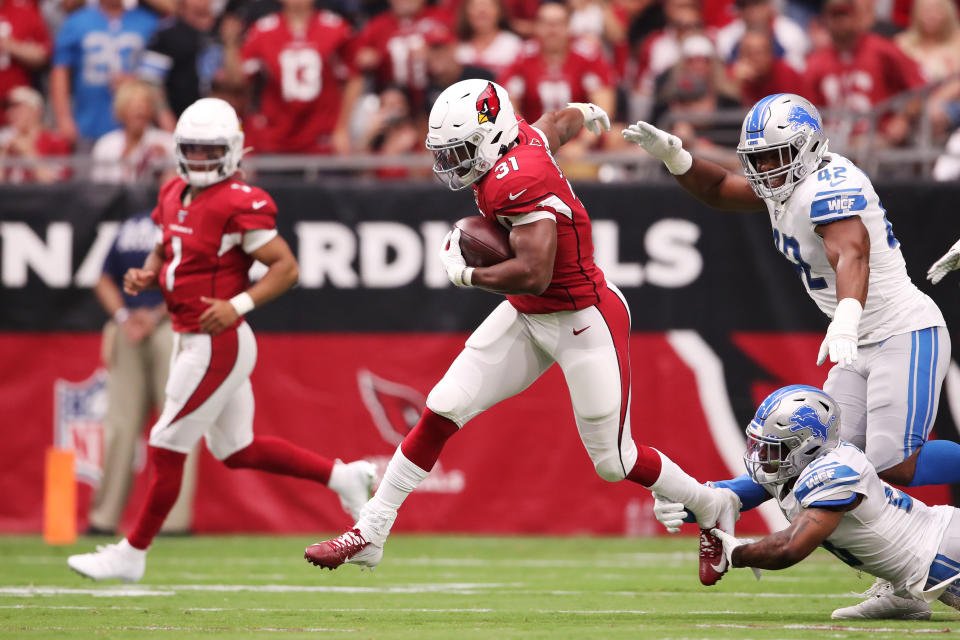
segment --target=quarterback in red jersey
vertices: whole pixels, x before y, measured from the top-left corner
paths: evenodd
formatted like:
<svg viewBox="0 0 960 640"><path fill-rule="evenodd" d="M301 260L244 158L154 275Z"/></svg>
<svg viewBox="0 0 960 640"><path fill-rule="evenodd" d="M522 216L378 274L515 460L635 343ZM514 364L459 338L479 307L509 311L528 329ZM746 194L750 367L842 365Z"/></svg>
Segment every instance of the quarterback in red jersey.
<svg viewBox="0 0 960 640"><path fill-rule="evenodd" d="M254 398L249 378L256 360L256 341L243 315L288 290L298 277L297 261L275 228L276 206L268 194L239 180L238 167L243 151L244 136L234 109L221 99L204 98L184 110L174 132L179 176L163 186L152 218L162 228L162 239L140 269L129 269L124 278L124 290L133 295L149 287L160 286L176 332L164 407L149 436L149 453L152 477L145 504L131 533L117 544L106 545L96 552L70 556L69 567L94 580L114 578L136 583L144 574L146 551L178 496L185 457L202 436L212 454L230 468L249 468L318 481L338 493L344 508L354 516L369 495L374 478L374 465L363 460L346 464L323 457L275 437L253 435ZM251 287L247 273L255 258L269 267L264 277Z"/></svg>
<svg viewBox="0 0 960 640"><path fill-rule="evenodd" d="M375 496L362 508L358 523L343 535L308 547L304 556L315 565L333 569L346 562L373 568L382 559L383 547L403 500L429 475L447 439L482 411L524 390L556 362L560 367L568 384L578 432L599 476L610 482L628 479L666 496L686 495L697 504L691 510L701 522L733 524L737 506L718 499L658 450L635 444L630 432L630 314L625 300L594 263L589 216L550 153L573 138L583 126L597 135L610 126L606 113L594 104L578 103L545 115L532 125L518 119L505 89L495 83L473 79L452 84L438 97L430 114L427 147L435 154L435 172L454 190L472 186L482 214L506 227L514 257L489 267L468 267L460 251L459 230L452 231L443 241L440 257L450 280L457 286L481 288L508 296L467 339L464 349L428 396L421 418L394 453Z"/></svg>
<svg viewBox="0 0 960 640"><path fill-rule="evenodd" d="M355 102L362 89L363 78L351 72L349 50L352 29L342 18L328 11L314 11L312 0L283 0L283 10L260 19L251 29L242 47L243 70L247 76L261 74L265 81L261 95L259 111L250 117L247 129L255 151L268 153L318 153L348 150L347 123Z"/></svg>

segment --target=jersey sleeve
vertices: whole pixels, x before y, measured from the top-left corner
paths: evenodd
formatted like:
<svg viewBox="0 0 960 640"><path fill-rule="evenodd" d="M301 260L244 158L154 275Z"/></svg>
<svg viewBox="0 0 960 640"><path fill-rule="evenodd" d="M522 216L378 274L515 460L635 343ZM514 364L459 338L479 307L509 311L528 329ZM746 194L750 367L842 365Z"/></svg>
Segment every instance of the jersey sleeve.
<svg viewBox="0 0 960 640"><path fill-rule="evenodd" d="M72 68L78 66L80 57L79 42L79 28L78 21L82 19L82 15L75 15L67 17L61 28L56 40L53 55L52 66L64 66Z"/></svg>
<svg viewBox="0 0 960 640"><path fill-rule="evenodd" d="M827 224L851 217L860 215L867 209L867 201L862 174L855 167L842 165L831 164L815 174L816 182L816 189L811 200L809 216L811 225Z"/></svg>
<svg viewBox="0 0 960 640"><path fill-rule="evenodd" d="M162 209L162 204L165 200L168 192L179 180L179 178L172 178L161 186L158 195L157 203L150 215L151 220L157 225L159 229L163 230Z"/></svg>
<svg viewBox="0 0 960 640"><path fill-rule="evenodd" d="M567 183L559 178L559 171L550 158L545 148L539 146L536 151L517 153L502 160L494 166L492 179L495 185L492 192L493 213L498 216L506 217L514 227L544 219L559 220L562 216L572 218L572 209L563 199L564 193L559 187Z"/></svg>
<svg viewBox="0 0 960 640"><path fill-rule="evenodd" d="M255 187L248 187L249 191L239 189L234 191L231 204L234 212L226 226L226 232L246 232L260 230L275 230L276 224L277 207L271 196L263 190Z"/></svg>
<svg viewBox="0 0 960 640"><path fill-rule="evenodd" d="M834 457L829 457L822 461L816 461L806 468L796 482L793 491L795 497L802 508L839 506L849 504L854 501L858 494L865 494L861 487L862 473L855 466Z"/></svg>

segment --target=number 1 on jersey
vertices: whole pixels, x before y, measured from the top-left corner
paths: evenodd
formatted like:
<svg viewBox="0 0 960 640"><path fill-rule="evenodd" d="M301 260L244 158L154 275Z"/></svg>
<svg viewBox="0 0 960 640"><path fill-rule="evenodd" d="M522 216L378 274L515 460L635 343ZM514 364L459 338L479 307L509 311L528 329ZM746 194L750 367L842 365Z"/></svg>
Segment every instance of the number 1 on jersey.
<svg viewBox="0 0 960 640"><path fill-rule="evenodd" d="M167 268L165 282L167 291L173 291L174 288L175 272L181 261L182 257L182 238L178 236L171 236L171 245L173 253L173 258Z"/></svg>

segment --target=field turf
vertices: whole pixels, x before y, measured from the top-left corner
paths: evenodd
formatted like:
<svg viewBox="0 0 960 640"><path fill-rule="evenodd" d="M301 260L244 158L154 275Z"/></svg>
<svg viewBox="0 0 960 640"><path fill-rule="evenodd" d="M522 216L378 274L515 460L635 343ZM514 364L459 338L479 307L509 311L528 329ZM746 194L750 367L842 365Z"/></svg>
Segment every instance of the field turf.
<svg viewBox="0 0 960 640"><path fill-rule="evenodd" d="M858 602L849 592L865 590L872 582L821 551L791 570L766 573L759 583L747 570L731 570L715 588L702 588L697 579L696 538L680 537L667 539L392 536L383 563L373 574L348 565L329 573L304 562L301 552L311 537L203 537L158 539L148 558L147 572L141 584L93 583L73 573L64 564L67 554L90 550L104 539L83 539L74 547L47 547L36 537L0 537L0 638L183 638L234 637L354 639L383 638L465 640L471 638L629 639L668 638L674 639L893 638L924 637L931 633L960 634L960 613L936 602L931 622L853 622L829 620L831 609Z"/></svg>

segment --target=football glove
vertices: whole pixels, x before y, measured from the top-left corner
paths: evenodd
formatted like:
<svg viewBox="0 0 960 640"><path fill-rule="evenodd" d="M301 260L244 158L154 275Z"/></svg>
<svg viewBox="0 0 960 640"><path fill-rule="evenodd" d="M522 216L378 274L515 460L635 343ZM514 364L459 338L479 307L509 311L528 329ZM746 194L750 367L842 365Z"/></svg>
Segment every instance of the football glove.
<svg viewBox="0 0 960 640"><path fill-rule="evenodd" d="M737 547L755 542L751 539L739 539L717 527L710 529L710 533L717 537L721 541L724 554L730 566L733 566L732 556L733 550ZM761 570L754 567L750 567L758 581L761 577Z"/></svg>
<svg viewBox="0 0 960 640"><path fill-rule="evenodd" d="M673 175L681 175L687 172L692 165L692 156L683 148L680 138L643 121L639 121L622 130L622 135L627 141L637 144L654 157L662 161Z"/></svg>
<svg viewBox="0 0 960 640"><path fill-rule="evenodd" d="M838 304L832 321L829 326L825 337L820 346L817 361L817 366L822 365L828 354L831 362L838 363L842 366L850 365L858 359L858 325L863 310L859 301L853 298L844 298Z"/></svg>
<svg viewBox="0 0 960 640"><path fill-rule="evenodd" d="M609 116L603 109L596 105L591 103L568 103L567 107L579 109L584 115L584 126L587 130L596 135L600 135L605 131L609 131L611 127Z"/></svg>
<svg viewBox="0 0 960 640"><path fill-rule="evenodd" d="M653 496L655 500L653 509L655 517L666 529L670 533L675 533L679 532L684 520L689 515L682 503L674 502L666 497L654 492Z"/></svg>
<svg viewBox="0 0 960 640"><path fill-rule="evenodd" d="M441 244L439 255L441 262L445 269L448 277L453 284L459 287L470 287L473 268L467 266L461 252L460 243L460 236L461 232L459 228L455 228L446 234Z"/></svg>
<svg viewBox="0 0 960 640"><path fill-rule="evenodd" d="M927 279L935 285L948 273L960 267L960 241L957 241L950 249L929 268L927 275Z"/></svg>

